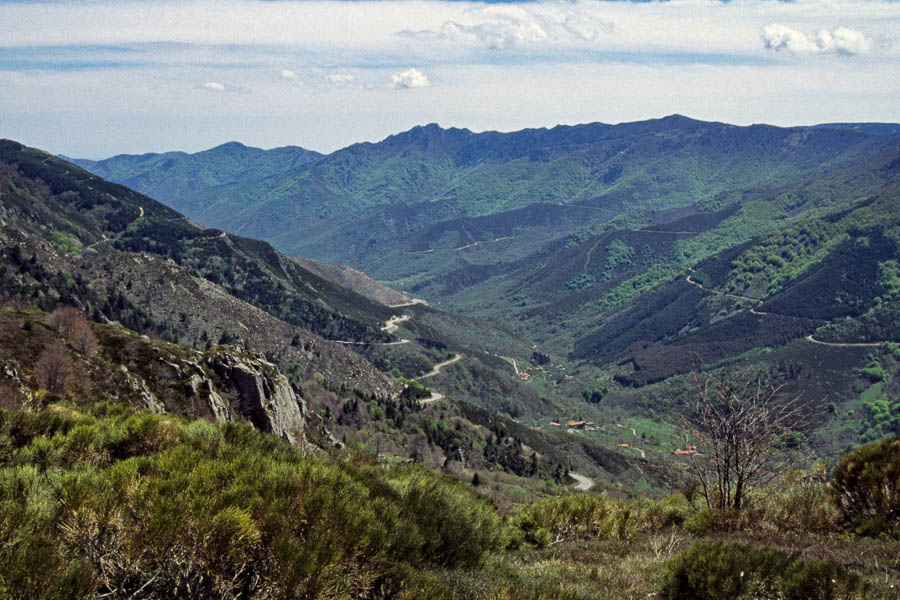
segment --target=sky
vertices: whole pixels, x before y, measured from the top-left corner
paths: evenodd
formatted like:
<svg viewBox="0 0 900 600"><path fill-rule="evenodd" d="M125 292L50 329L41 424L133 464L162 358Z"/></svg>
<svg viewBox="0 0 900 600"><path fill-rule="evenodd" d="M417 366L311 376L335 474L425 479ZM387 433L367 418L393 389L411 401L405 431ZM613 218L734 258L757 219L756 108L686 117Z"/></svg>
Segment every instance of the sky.
<svg viewBox="0 0 900 600"><path fill-rule="evenodd" d="M501 131L600 121L614 123L656 118L676 113L699 119L740 124L800 125L827 122L900 121L900 0L682 0L640 2L597 0L511 2L276 0L88 0L80 1L0 0L0 136L66 156L98 158L119 154L181 150L194 152L233 140L264 148L294 144L326 153L360 141L376 141L419 124Z"/></svg>

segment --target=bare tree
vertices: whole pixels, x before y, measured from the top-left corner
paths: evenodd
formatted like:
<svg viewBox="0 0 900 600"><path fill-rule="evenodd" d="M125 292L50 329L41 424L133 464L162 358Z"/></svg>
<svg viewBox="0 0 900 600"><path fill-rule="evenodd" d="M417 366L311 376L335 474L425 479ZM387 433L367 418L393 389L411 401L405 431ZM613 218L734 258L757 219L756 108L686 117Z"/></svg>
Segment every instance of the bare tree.
<svg viewBox="0 0 900 600"><path fill-rule="evenodd" d="M75 348L83 354L90 355L97 351L98 347L98 341L89 323L85 320L81 320L74 324L71 335L71 340Z"/></svg>
<svg viewBox="0 0 900 600"><path fill-rule="evenodd" d="M67 394L72 382L72 365L65 348L60 342L54 342L47 346L42 352L35 365L35 376L38 386L50 392L61 394Z"/></svg>
<svg viewBox="0 0 900 600"><path fill-rule="evenodd" d="M745 372L732 379L696 376L697 399L677 416L689 450L683 451L686 468L698 481L709 508L740 510L752 502L754 490L766 485L789 468L798 458L796 434L808 429L808 407L798 395L787 395L784 384L776 385L760 375Z"/></svg>
<svg viewBox="0 0 900 600"><path fill-rule="evenodd" d="M50 326L55 329L63 336L70 339L78 326L86 321L85 315L78 309L72 306L65 306L55 309L51 314L49 320Z"/></svg>

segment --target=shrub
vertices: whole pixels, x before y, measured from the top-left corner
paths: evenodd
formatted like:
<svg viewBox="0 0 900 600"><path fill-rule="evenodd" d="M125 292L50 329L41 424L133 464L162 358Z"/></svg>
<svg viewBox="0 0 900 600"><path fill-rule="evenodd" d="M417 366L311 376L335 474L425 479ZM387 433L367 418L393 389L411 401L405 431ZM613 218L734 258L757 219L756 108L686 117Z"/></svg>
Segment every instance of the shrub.
<svg viewBox="0 0 900 600"><path fill-rule="evenodd" d="M646 524L642 529L652 532L656 532L666 530L674 526L681 527L695 510L684 494L676 493L659 500L645 500L638 502L636 506L639 518Z"/></svg>
<svg viewBox="0 0 900 600"><path fill-rule="evenodd" d="M64 338L71 339L77 328L83 324L87 325L85 315L75 307L69 306L64 306L56 309L52 312L49 318L49 322L50 326L59 332Z"/></svg>
<svg viewBox="0 0 900 600"><path fill-rule="evenodd" d="M695 535L707 535L715 532L728 531L738 529L750 519L748 517L749 511L740 512L731 508L717 509L704 508L690 516L684 521L684 529Z"/></svg>
<svg viewBox="0 0 900 600"><path fill-rule="evenodd" d="M523 532L525 540L540 547L548 545L547 532L551 535L550 542L574 539L626 539L632 536L642 523L640 519L641 512L624 502L611 499L607 497L584 494L578 494L559 498L548 498L520 508L514 518L514 525Z"/></svg>
<svg viewBox="0 0 900 600"><path fill-rule="evenodd" d="M90 355L96 352L98 348L98 341L91 327L87 321L83 320L76 323L72 329L71 340L74 347L81 353L86 355Z"/></svg>
<svg viewBox="0 0 900 600"><path fill-rule="evenodd" d="M744 571L747 547L721 542L698 542L668 562L660 597L669 600L680 600L737 598L745 591L747 583Z"/></svg>
<svg viewBox="0 0 900 600"><path fill-rule="evenodd" d="M714 600L747 598L776 597L788 600L833 600L839 598L862 598L866 590L858 574L831 560L822 561L792 556L780 550L721 541L699 541L668 562L659 595L666 600Z"/></svg>
<svg viewBox="0 0 900 600"><path fill-rule="evenodd" d="M862 592L864 587L858 574L848 570L841 565L831 560L817 560L801 558L794 561L780 579L779 586L785 600L830 600L851 597L856 592Z"/></svg>
<svg viewBox="0 0 900 600"><path fill-rule="evenodd" d="M772 493L771 497L766 501L766 518L780 531L792 531L814 533L827 533L835 530L839 516L834 506L830 501L826 486L822 484L806 482L796 482Z"/></svg>
<svg viewBox="0 0 900 600"><path fill-rule="evenodd" d="M832 475L831 496L841 513L844 523L862 535L876 535L882 533L900 534L900 438L893 437L858 447L845 454L834 468Z"/></svg>
<svg viewBox="0 0 900 600"><path fill-rule="evenodd" d="M80 597L219 598L247 597L313 598L397 597L406 580L427 569L477 566L487 553L507 546L508 529L490 501L459 483L418 466L392 469L307 457L281 440L244 424L186 423L178 419L103 403L90 407L91 416L59 405L32 412L0 412L0 580L0 597L48 599Z"/></svg>

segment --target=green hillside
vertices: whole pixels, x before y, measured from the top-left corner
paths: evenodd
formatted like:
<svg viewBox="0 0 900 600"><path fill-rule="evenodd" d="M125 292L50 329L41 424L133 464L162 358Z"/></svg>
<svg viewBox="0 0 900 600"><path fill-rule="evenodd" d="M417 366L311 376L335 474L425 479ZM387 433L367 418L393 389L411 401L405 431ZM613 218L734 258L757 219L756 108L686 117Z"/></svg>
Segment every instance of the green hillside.
<svg viewBox="0 0 900 600"><path fill-rule="evenodd" d="M535 251L550 233L519 224L520 209L537 205L566 205L583 224L602 223L635 210L660 210L711 202L721 194L754 187L763 190L824 174L861 161L892 143L887 136L844 129L788 129L765 126L739 127L675 117L618 125L591 124L507 133L479 133L429 125L398 134L377 143L356 144L284 173L249 175L237 183L207 187L190 196L171 200L172 206L204 224L269 241L288 254L350 264L379 279L416 283L416 272L404 259L408 253L440 248L439 232L426 228L464 218L458 236L445 242L455 248L483 241L487 256L471 261L458 253L427 267L431 277L442 276L459 259L483 264L505 258L487 247L498 237L517 237L520 250ZM126 170L103 172L113 180L125 182L133 174ZM484 228L472 218L498 214L491 227ZM562 223L549 237L556 239L574 230ZM162 200L167 192L147 186L141 190Z"/></svg>
<svg viewBox="0 0 900 600"><path fill-rule="evenodd" d="M267 151L231 142L206 151L190 154L182 152L168 152L160 154L120 155L104 160L71 159L73 163L97 175L151 196L170 205L179 206L179 200L210 187L243 181L248 178L261 178L285 172L320 158L320 153L293 146L272 149Z"/></svg>
<svg viewBox="0 0 900 600"><path fill-rule="evenodd" d="M740 127L676 117L614 126L598 124L508 133L475 133L429 125L395 135L379 143L353 145L293 171L197 193L211 209L198 218L265 237L284 250L347 262L442 310L503 325L490 331L421 306L407 310L413 318L403 327L426 347L371 348L364 353L371 361L401 377L420 377L432 363L462 351L471 357L433 381L456 388L483 407L546 429L548 420L578 415L612 424L631 418L666 424L666 405L690 398L688 374L699 369L740 369L752 364L780 378L790 375L798 390L847 410L829 417L845 434L820 441L820 450L832 455L846 446L849 431L874 427L857 409L869 363L882 363L893 378L890 352L879 346L821 346L816 343L897 341L895 308L890 291L896 253L897 139L888 128L839 125L810 128ZM614 428L596 436L608 442L620 442ZM600 390L606 390L604 402L582 402Z"/></svg>
<svg viewBox="0 0 900 600"><path fill-rule="evenodd" d="M623 127L617 133L679 166L662 177L635 162L615 202L612 192L582 204L526 200L539 185L540 169L520 169L515 161L554 162L548 138L570 149L617 129L603 126L480 136L428 127L388 140L414 152L389 159L391 184L379 192L374 144L319 183L360 194L344 208L350 228L378 222L352 219L393 197L392 222L419 223L383 254L369 248L409 295L395 295L357 271L288 258L266 243L207 228L149 198L17 142L0 142L0 544L0 595L16 598L439 598L494 599L893 598L900 581L897 565L900 392L900 158L895 138L851 131L721 127L677 118ZM418 202L413 191L458 189L477 201L473 182L447 175L461 164L506 187L466 214L460 198ZM734 176L711 171L688 190L684 155L698 156L717 139L753 165L730 165ZM319 242L356 239L319 227ZM663 195L647 202L635 191L645 184ZM488 152L484 145L499 138L514 142ZM309 175L334 154L300 169Z"/></svg>
<svg viewBox="0 0 900 600"><path fill-rule="evenodd" d="M272 364L288 378L295 393L309 404L307 431L322 443L372 449L402 461L413 459L464 473L496 470L532 480L528 485L538 489L559 470L571 466L609 482L616 476L626 485L660 485L661 477L645 475L602 440L579 440L537 431L510 420L515 416L536 424L546 413L577 415L584 400L568 397L549 386L529 387L500 356L528 356L532 343L505 327L441 312L424 304L381 299L384 288L361 275L327 268L287 258L264 243L198 226L152 199L92 175L45 153L6 141L0 148L0 175L2 299L49 312L74 305L95 321L125 326L137 332L205 352L223 344ZM18 365L33 363L37 354L15 359ZM333 277L369 295L358 294L328 278Z"/></svg>

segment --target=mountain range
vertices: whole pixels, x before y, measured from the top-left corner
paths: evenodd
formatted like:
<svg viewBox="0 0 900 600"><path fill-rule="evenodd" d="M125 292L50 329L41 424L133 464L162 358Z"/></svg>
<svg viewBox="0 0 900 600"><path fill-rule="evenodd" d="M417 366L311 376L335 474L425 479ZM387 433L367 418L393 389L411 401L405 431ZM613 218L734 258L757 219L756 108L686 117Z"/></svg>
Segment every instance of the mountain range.
<svg viewBox="0 0 900 600"><path fill-rule="evenodd" d="M327 449L336 446L364 447L401 460L414 459L446 469L493 469L529 479L559 476L573 466L603 480L663 481L601 443L532 429L510 419L511 414L573 411L573 403L558 393L527 387L499 355L512 354L528 342L506 328L442 312L394 292L354 270L289 258L264 243L201 226L149 197L103 179L44 152L7 140L0 142L0 251L3 261L2 296L17 311L4 324L4 345L0 357L6 375L1 387L14 396L37 393L41 352L55 343L44 331L63 307L75 307L95 323L92 327L104 343L102 353L80 364L99 376L90 382L91 397L197 417L246 420L263 429ZM99 377L103 373L122 373L121 380Z"/></svg>
<svg viewBox="0 0 900 600"><path fill-rule="evenodd" d="M427 126L322 156L295 147L261 151L233 143L196 154L170 153L75 163L14 141L0 140L0 489L3 511L0 589L25 597L144 597L594 598L625 597L894 597L897 518L886 506L859 508L893 487L900 420L900 137L892 124L838 124L797 128L740 127L673 117L645 122L478 134ZM754 438L774 415L795 415ZM760 456L750 480L739 474Z"/></svg>
<svg viewBox="0 0 900 600"><path fill-rule="evenodd" d="M128 182L207 226L267 240L286 254L350 265L328 272L362 272L443 310L500 324L512 336L504 347L487 348L488 372L508 377L508 366L529 365L525 388L568 403L594 389L610 390L604 405L580 408L599 418L617 410L635 413L635 386L645 398L686 394L685 374L700 368L739 368L753 364L776 375L806 373L792 380L820 403L846 404L843 429L871 432L897 422L891 415L874 424L859 398L886 400L892 378L870 384L859 373L876 363L892 373L891 353L880 343L900 340L892 275L897 254L899 136L895 125L847 123L788 128L707 123L675 115L661 119L617 125L593 124L503 133L421 126L374 143L357 144L321 157L294 148L296 161L284 161L285 149L249 152L259 170L228 158L240 148L232 143L195 155L165 154L76 162L115 181ZM489 400L469 385L483 406L514 416L554 416L561 401ZM460 337L452 326L444 333L477 345L492 337L473 330ZM537 370L545 360L569 369L554 376ZM160 156L179 174L180 183L166 182ZM665 410L650 409L653 420L666 421ZM850 443L846 431L836 444ZM209 168L222 153L222 165Z"/></svg>

